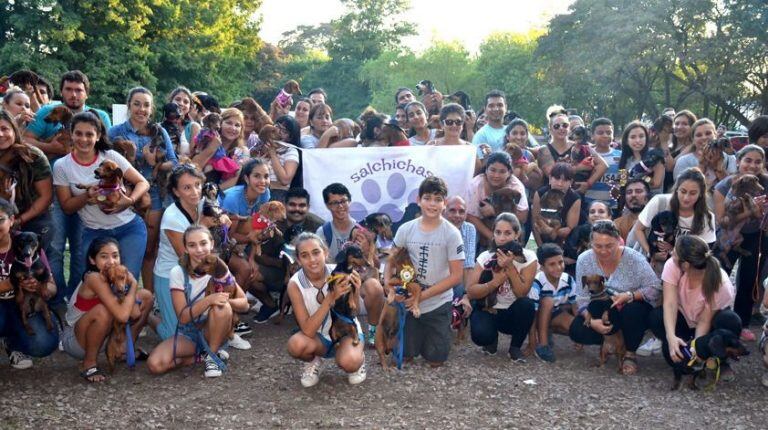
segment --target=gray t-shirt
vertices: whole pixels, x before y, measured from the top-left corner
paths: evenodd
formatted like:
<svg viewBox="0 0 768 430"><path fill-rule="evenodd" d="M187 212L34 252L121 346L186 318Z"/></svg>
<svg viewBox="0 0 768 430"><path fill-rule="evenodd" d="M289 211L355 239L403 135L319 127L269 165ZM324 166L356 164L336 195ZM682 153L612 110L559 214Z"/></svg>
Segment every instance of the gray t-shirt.
<svg viewBox="0 0 768 430"><path fill-rule="evenodd" d="M350 227L345 231L341 231L336 228L332 222L330 222L331 232L331 239L329 244L324 231L324 225L322 225L317 229L316 234L324 240L329 248L329 252L328 261L332 263L344 244L346 242L350 240L350 234L352 230L357 223L352 217L349 217Z"/></svg>
<svg viewBox="0 0 768 430"><path fill-rule="evenodd" d="M463 262L465 258L463 242L459 230L448 221L441 217L441 225L429 232L423 231L421 227L421 217L401 225L394 238L394 245L399 248L405 247L414 266L417 280L427 286L431 286L448 277L450 273L449 262L459 260ZM442 293L420 302L420 309L421 313L429 312L444 304L452 301L453 292L451 288Z"/></svg>
<svg viewBox="0 0 768 430"><path fill-rule="evenodd" d="M673 172L673 177L675 180L687 169L691 167L699 167L699 159L697 158L695 153L689 153L676 160ZM737 164L735 156L724 153L725 165L725 169L728 174L734 174L737 170Z"/></svg>
<svg viewBox="0 0 768 430"><path fill-rule="evenodd" d="M596 255L591 249L584 252L577 258L575 279L577 302L580 309L586 307L590 300L589 291L581 285L583 276L600 275L606 277L606 287L616 292L640 291L644 300L655 307L660 304L661 294L661 282L651 266L642 254L627 247L623 247L623 252L619 264L610 277L606 276L597 261Z"/></svg>

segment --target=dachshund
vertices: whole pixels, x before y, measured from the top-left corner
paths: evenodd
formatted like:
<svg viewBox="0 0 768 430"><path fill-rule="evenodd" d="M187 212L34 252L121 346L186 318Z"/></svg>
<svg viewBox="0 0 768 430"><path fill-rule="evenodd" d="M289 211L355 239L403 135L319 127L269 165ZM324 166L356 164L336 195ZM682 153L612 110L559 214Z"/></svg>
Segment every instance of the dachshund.
<svg viewBox="0 0 768 430"><path fill-rule="evenodd" d="M748 221L755 219L760 219L760 208L754 203L754 199L765 192L757 176L749 174L744 174L733 179L728 197L725 202L725 212L720 223L721 230L718 235L718 249L723 262L728 266L732 265L727 255L732 249L743 255L748 256L752 254L741 247L744 239L741 230ZM744 214L748 214L748 217L739 221L738 218Z"/></svg>
<svg viewBox="0 0 768 430"><path fill-rule="evenodd" d="M116 319L113 319L111 333L108 340L106 350L106 354L109 372L113 374L115 367L115 363L122 357L124 348L123 347L126 343L126 323L120 322ZM106 279L110 288L117 298L118 303L122 304L129 290L129 272L125 265L112 265L101 272Z"/></svg>
<svg viewBox="0 0 768 430"><path fill-rule="evenodd" d="M131 141L121 137L119 137L112 140L113 149L129 161L132 165L136 166L137 146ZM146 212L151 209L151 198L149 193L144 193L139 200L136 201L133 207L136 212L143 216L146 215ZM126 194L130 195L134 189L134 185L130 183L124 183Z"/></svg>
<svg viewBox="0 0 768 430"><path fill-rule="evenodd" d="M486 283L491 281L494 274L504 270L499 266L496 252L493 252L490 259L484 265L479 282ZM521 262L525 262L525 258L522 245L518 242L514 240L501 245L495 249L500 250L506 253L511 253L516 261ZM497 312L494 306L498 303L497 298L498 289L493 291L484 298L482 309L486 312L496 314Z"/></svg>
<svg viewBox="0 0 768 430"><path fill-rule="evenodd" d="M17 305L19 306L22 323L30 336L35 334L28 320L30 314L34 312L41 313L46 323L47 330L51 331L53 327L51 312L44 298L44 292L51 277L51 272L41 257L41 245L39 236L32 232L21 232L13 237L12 244L15 260L11 267L9 275L10 281L13 287ZM38 282L33 291L24 290L21 286L21 282L32 278Z"/></svg>
<svg viewBox="0 0 768 430"><path fill-rule="evenodd" d="M56 134L53 140L56 141L62 141L66 142L66 149L68 153L72 148L72 142L70 132L70 124L74 114L65 104L59 104L52 109L44 119L45 122L51 124L60 124L62 127Z"/></svg>
<svg viewBox="0 0 768 430"><path fill-rule="evenodd" d="M366 216L360 224L367 229L375 233L379 237L387 241L393 240L392 221L389 215L383 212L375 212L377 213L372 213Z"/></svg>
<svg viewBox="0 0 768 430"><path fill-rule="evenodd" d="M293 102L292 95L302 95L300 87L297 81L291 79L286 82L281 90L279 91L274 100L273 103L275 103L280 107L285 109L292 106Z"/></svg>
<svg viewBox="0 0 768 430"><path fill-rule="evenodd" d="M599 318L605 326L611 326L609 312L613 303L612 298L615 293L612 289L606 287L604 277L600 275L591 275L587 276L582 276L582 287L588 291L590 296L590 301L586 309L591 317ZM616 332L604 336L604 341L601 347L598 367L603 367L607 361L609 353L609 347L612 346L618 357L619 369L621 373L621 365L626 354L626 347L622 332L618 329Z"/></svg>
<svg viewBox="0 0 768 430"><path fill-rule="evenodd" d="M202 210L202 216L209 218L214 222L208 227L214 240L214 253L219 256L226 262L228 261L234 244L234 240L230 239L222 222L223 211L219 204L219 198L220 190L218 185L214 182L206 182L202 188L203 205Z"/></svg>
<svg viewBox="0 0 768 430"><path fill-rule="evenodd" d="M163 121L159 124L168 134L175 153L180 155L180 145L183 129L179 124L179 123L182 118L182 112L180 107L174 102L170 102L165 104L162 109L163 115ZM152 127L149 134L153 137L153 144L154 142L154 137L158 136L159 133ZM164 141L162 147L165 151Z"/></svg>
<svg viewBox="0 0 768 430"><path fill-rule="evenodd" d="M496 215L506 212L514 213L521 198L520 192L509 187L503 187L491 193L490 196L480 201L478 205L483 206L490 204L493 208L495 213L494 217L487 217L484 221L489 228L492 228L493 221Z"/></svg>
<svg viewBox="0 0 768 430"><path fill-rule="evenodd" d="M525 158L523 150L516 144L511 142L506 144L505 149L510 156L513 162L513 174L524 184L526 188L535 190L540 188L544 183L544 175L536 162L530 162Z"/></svg>
<svg viewBox="0 0 768 430"><path fill-rule="evenodd" d="M409 146L410 144L407 136L405 132L396 122L394 119L382 124L381 132L377 136L375 141L371 142L366 142L366 146L370 147L377 146L385 147L392 146Z"/></svg>
<svg viewBox="0 0 768 430"><path fill-rule="evenodd" d="M540 201L541 215L536 221L537 230L539 230L543 227L549 227L555 231L554 235L551 237L542 237L546 241L552 241L556 240L556 231L561 228L562 226L562 212L564 208L564 203L565 193L559 190L554 189L550 189L541 196Z"/></svg>
<svg viewBox="0 0 768 430"><path fill-rule="evenodd" d="M213 112L211 112L202 119L202 127L195 139L195 143L194 154L198 154L202 152L215 140L219 138L219 132L222 119L220 114Z"/></svg>
<svg viewBox="0 0 768 430"><path fill-rule="evenodd" d="M674 247L677 232L678 222L678 218L672 211L661 211L651 219L651 227L647 234L647 240L649 247L651 260L653 261L654 255L660 251L658 247L658 242L663 241Z"/></svg>
<svg viewBox="0 0 768 430"><path fill-rule="evenodd" d="M97 184L97 190L98 194L96 198L100 208L103 211L112 209L117 205L121 198L120 192L126 192L123 183L123 171L115 161L107 159L101 162L99 166L94 172L94 177L99 180ZM76 187L80 189L88 189L89 185L77 184Z"/></svg>
<svg viewBox="0 0 768 430"><path fill-rule="evenodd" d="M464 307L461 303L461 297L455 297L452 303L451 316L452 314L451 323L451 328L457 332L454 344L459 345L466 339L469 317Z"/></svg>
<svg viewBox="0 0 768 430"><path fill-rule="evenodd" d="M278 138L278 130L273 124L265 124L258 133L259 142L250 149L251 158L268 158L268 149L270 145L274 145Z"/></svg>
<svg viewBox="0 0 768 430"><path fill-rule="evenodd" d="M664 154L662 150L658 148L651 148L638 163L633 166L628 173L630 179L634 179L638 178L649 181L653 174L655 166L664 161Z"/></svg>
<svg viewBox="0 0 768 430"><path fill-rule="evenodd" d="M574 177L573 182L584 182L588 180L591 175L594 168L594 160L589 147L588 137L589 133L586 127L582 126L575 126L567 138L575 143L571 150L570 156L574 169Z"/></svg>
<svg viewBox="0 0 768 430"><path fill-rule="evenodd" d="M441 106L440 105L440 101L433 96L433 95L437 94L434 84L428 80L423 80L416 84L416 88L419 96L422 96L422 102L426 108L429 119L434 116L439 116Z"/></svg>
<svg viewBox="0 0 768 430"><path fill-rule="evenodd" d="M379 356L381 365L384 370L390 369L386 356L394 350L398 341L397 336L400 329L398 314L398 310L394 303L396 294L403 295L407 297L413 297L415 302L414 311L414 316L420 315L417 307L420 300L421 286L413 279L414 267L406 248L396 248L389 258L389 265L392 271L392 276L389 282L385 287L386 303L382 311L378 324L375 336L375 347Z"/></svg>
<svg viewBox="0 0 768 430"><path fill-rule="evenodd" d="M360 290L350 283L350 290L336 300L332 307L330 337L334 344L340 341L344 337L349 335L352 339L352 345L357 346L360 342L358 329L354 319L359 314ZM328 279L328 288L331 293L341 281L348 278L359 267L365 264L365 260L362 251L356 244L348 243L335 257L336 265Z"/></svg>
<svg viewBox="0 0 768 430"><path fill-rule="evenodd" d="M707 182L709 192L713 192L715 184L727 176L725 155L724 154L726 139L715 139L707 143L702 150L702 154L699 163L699 167L704 174Z"/></svg>
<svg viewBox="0 0 768 430"><path fill-rule="evenodd" d="M168 184L170 173L173 167L172 162L168 159L166 146L164 136L161 130L165 129L168 134L172 136L169 128L173 130L176 126L174 123L168 124L168 127L156 123L149 126L151 139L149 144L143 148L145 161L148 153L154 154L155 163L151 174L152 182L157 188L161 199L165 200L168 192ZM178 152L178 144L176 144L173 149ZM171 136L172 145L174 140Z"/></svg>
<svg viewBox="0 0 768 430"><path fill-rule="evenodd" d="M697 381L701 379L707 379L708 375L712 375L712 382L704 388L712 390L718 381L719 367L724 360L731 359L738 361L741 356L748 355L748 351L739 338L738 334L728 329L716 329L705 335L696 338L690 345L680 348L684 358L684 366L673 366L674 380L670 390L678 390L681 386L683 376L690 375L691 377L687 385L692 390L698 390Z"/></svg>
<svg viewBox="0 0 768 430"><path fill-rule="evenodd" d="M249 217L244 217L233 215L232 218L239 221L236 230L241 235L248 236L254 231L268 230L267 233L270 239L276 236L283 236L283 234L277 226L277 223L286 219L286 209L282 202L272 201L261 205L260 210ZM252 242L249 255L247 257L248 261L254 261L256 256L261 255L261 242ZM235 252L242 257L246 258L242 249L239 249Z"/></svg>
<svg viewBox="0 0 768 430"><path fill-rule="evenodd" d="M228 294L230 299L234 298L236 290L236 283L234 278L231 274L227 265L222 259L212 253L203 258L201 262L191 270L198 276L211 275L206 287L205 292L206 296L216 293L224 292ZM233 312L233 321L227 338L230 339L234 337L234 328L239 322L239 318L237 314Z"/></svg>

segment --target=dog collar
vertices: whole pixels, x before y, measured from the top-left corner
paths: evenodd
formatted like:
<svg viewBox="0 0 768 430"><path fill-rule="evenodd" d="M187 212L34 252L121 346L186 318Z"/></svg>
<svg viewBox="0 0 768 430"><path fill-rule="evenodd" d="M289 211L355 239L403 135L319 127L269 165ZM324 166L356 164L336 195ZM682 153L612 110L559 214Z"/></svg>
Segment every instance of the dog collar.
<svg viewBox="0 0 768 430"><path fill-rule="evenodd" d="M119 190L120 188L119 184L113 184L115 185L109 187L103 186L103 182L100 181L98 188L98 191L100 195L108 195Z"/></svg>
<svg viewBox="0 0 768 430"><path fill-rule="evenodd" d="M222 278L212 278L214 285L219 286L227 286L231 284L233 278L230 272L229 272Z"/></svg>

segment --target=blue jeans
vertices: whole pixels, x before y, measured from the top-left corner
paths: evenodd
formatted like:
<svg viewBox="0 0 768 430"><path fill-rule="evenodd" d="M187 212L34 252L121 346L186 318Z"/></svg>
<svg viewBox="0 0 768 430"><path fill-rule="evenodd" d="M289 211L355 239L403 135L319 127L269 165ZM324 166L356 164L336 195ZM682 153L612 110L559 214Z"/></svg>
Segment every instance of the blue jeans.
<svg viewBox="0 0 768 430"><path fill-rule="evenodd" d="M22 323L20 314L15 299L9 300L0 300L0 337L5 337L10 351L18 351L33 357L46 357L55 351L58 347L59 340L58 327L59 322L55 312L51 312L53 323L52 331L48 331L43 316L36 313L29 317L28 322L34 331L34 335L29 335Z"/></svg>
<svg viewBox="0 0 768 430"><path fill-rule="evenodd" d="M82 245L83 227L78 214L66 215L55 198L52 206L53 236L47 254L57 289L57 295L49 301L52 306L64 303L65 298L69 299L80 281L80 277L75 275L84 273L84 249ZM64 269L64 252L67 241L69 241L70 260L69 271L69 281L65 282Z"/></svg>
<svg viewBox="0 0 768 430"><path fill-rule="evenodd" d="M92 241L99 237L112 237L118 241L121 261L128 269L138 281L139 279L144 256L146 250L147 234L146 225L141 217L136 215L131 221L121 226L110 229L93 229L86 227L83 230L82 244L83 250L83 263L85 263L85 258L89 247ZM79 280L83 275L83 270L76 275Z"/></svg>
<svg viewBox="0 0 768 430"><path fill-rule="evenodd" d="M154 274L154 289L156 305L160 312L161 321L156 330L162 341L173 336L176 330L178 321L175 309L172 302L169 285L171 279Z"/></svg>

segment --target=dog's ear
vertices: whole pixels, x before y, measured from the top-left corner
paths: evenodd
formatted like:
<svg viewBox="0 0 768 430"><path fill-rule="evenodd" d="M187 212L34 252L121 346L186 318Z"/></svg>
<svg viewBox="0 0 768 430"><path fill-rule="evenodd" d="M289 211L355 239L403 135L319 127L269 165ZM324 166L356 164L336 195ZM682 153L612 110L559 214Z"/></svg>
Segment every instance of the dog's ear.
<svg viewBox="0 0 768 430"><path fill-rule="evenodd" d="M724 358L726 354L726 347L724 337L720 334L712 334L707 344L710 350L712 356L717 357Z"/></svg>

